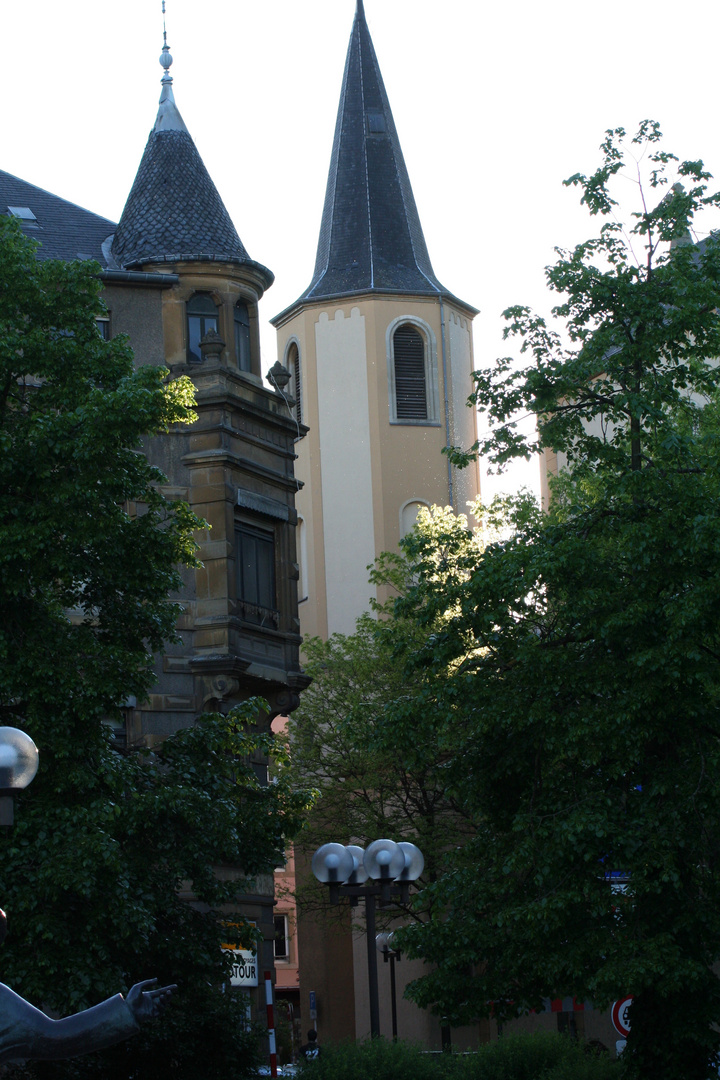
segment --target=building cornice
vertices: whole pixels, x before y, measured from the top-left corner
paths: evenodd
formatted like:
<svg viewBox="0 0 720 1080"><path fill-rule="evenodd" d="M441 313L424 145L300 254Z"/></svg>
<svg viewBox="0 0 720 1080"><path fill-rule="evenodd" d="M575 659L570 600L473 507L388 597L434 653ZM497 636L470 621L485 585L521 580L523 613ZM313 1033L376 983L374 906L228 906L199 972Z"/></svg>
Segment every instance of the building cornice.
<svg viewBox="0 0 720 1080"><path fill-rule="evenodd" d="M441 301L448 303L457 308L471 320L479 313L478 309L461 300L453 294L447 291L432 293L412 294L404 290L364 290L353 292L344 292L317 298L300 298L269 321L278 330L300 312L307 309L324 309L331 305L336 305L355 301L384 300L397 300L402 297L409 302L431 303Z"/></svg>

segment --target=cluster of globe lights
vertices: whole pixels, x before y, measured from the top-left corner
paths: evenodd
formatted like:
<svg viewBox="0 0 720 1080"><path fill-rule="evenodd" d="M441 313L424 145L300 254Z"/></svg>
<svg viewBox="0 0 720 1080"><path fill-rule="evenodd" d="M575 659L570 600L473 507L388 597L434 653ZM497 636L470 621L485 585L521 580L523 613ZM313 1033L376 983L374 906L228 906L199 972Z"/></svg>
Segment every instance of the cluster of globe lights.
<svg viewBox="0 0 720 1080"><path fill-rule="evenodd" d="M396 843L387 839L379 839L370 844L366 849L356 845L342 845L338 843L328 843L320 847L313 856L311 866L313 874L321 883L360 886L369 878L380 883L408 883L418 880L424 868L424 857L417 846L409 842Z"/></svg>

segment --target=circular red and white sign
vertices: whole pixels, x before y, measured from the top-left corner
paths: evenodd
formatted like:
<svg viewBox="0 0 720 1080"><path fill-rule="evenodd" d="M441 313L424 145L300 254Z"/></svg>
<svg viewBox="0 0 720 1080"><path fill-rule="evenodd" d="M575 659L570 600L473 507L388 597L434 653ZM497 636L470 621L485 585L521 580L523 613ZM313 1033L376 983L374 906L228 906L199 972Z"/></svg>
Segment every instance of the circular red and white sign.
<svg viewBox="0 0 720 1080"><path fill-rule="evenodd" d="M613 1024L618 1033L625 1038L629 1035L630 1029L629 1008L634 998L630 995L618 1000L614 1002L611 1012L611 1016Z"/></svg>

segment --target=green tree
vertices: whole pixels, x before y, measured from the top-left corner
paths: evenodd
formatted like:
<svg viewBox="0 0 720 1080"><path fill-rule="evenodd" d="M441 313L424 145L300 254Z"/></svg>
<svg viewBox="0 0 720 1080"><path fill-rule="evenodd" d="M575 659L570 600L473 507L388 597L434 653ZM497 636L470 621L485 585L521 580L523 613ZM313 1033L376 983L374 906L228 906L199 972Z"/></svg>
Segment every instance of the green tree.
<svg viewBox="0 0 720 1080"><path fill-rule="evenodd" d="M120 1046L76 1061L35 1067L40 1076L82 1078L101 1074L119 1080L140 1071L180 1080L197 1076L249 1075L257 1061L257 1033L246 1026L243 994L225 993L230 961L220 948L230 935L224 923L243 924L237 913L239 895L252 891L255 875L271 873L281 860L289 836L297 829L306 799L291 787L284 757L271 736L255 731L264 703L254 698L227 715L209 714L151 751L120 754L109 744L96 751L80 786L63 781L68 767L77 775L71 754L60 768L45 759L55 744L49 731L42 740L45 775L40 774L22 798L13 833L4 843L0 888L9 912L10 933L3 951L3 978L26 998L65 1013L91 1005L143 978L158 977L162 984L176 982L179 988L163 1018ZM259 783L252 762L273 756L273 784ZM246 929L247 948L252 946L253 930Z"/></svg>
<svg viewBox="0 0 720 1080"><path fill-rule="evenodd" d="M527 497L496 506L485 515L505 522L510 534L479 549L450 520L442 538L418 529L406 546L416 581L398 605L400 614L434 630L425 647L408 662L431 674L437 742L449 756L450 788L476 826L447 873L430 887L434 919L406 931L406 947L438 964L413 986L413 997L462 1023L493 1007L502 1016L528 1010L545 998L575 993L603 1006L628 992L634 995L625 1065L630 1076L704 1080L717 1069L720 990L713 968L720 959L720 495L717 394L720 347L720 249L712 236L700 244L688 243L698 211L719 205L702 162L679 162L661 148L658 126L647 122L630 142L622 130L607 132L601 166L593 175L572 177L590 211L605 218L599 237L561 255L547 273L549 287L561 294L557 329L522 307L508 310L508 336L518 336L531 362L522 368L505 358L489 373L476 373L477 395L499 426L478 448L499 463L537 448L562 452L570 467L554 485L551 512L542 516ZM635 181L639 205L627 226L616 220L615 183ZM400 739L411 737L413 717L399 701L385 717ZM525 441L513 423L520 410L536 414L538 440Z"/></svg>
<svg viewBox="0 0 720 1080"><path fill-rule="evenodd" d="M288 734L291 745L291 767L299 784L311 785L315 792L315 802L296 844L308 855L328 840L366 845L381 837L415 842L423 852L426 864L421 883L435 881L445 867L447 850L457 844L468 826L461 808L447 788L447 761L433 736L434 718L428 708L429 696L426 673L421 672L408 681L403 657L396 654L396 639L401 638L406 649L420 649L430 632L395 617L390 603L377 608L376 615L360 615L353 635L334 634L327 642L317 638L305 641L305 671L313 680L289 721ZM396 596L404 594L411 573L405 559L385 553L373 572L373 582ZM401 701L406 714L414 715L413 739L398 741L384 720L387 703ZM327 906L326 890L313 881L301 897L303 904ZM437 510L427 527L439 534L452 512ZM415 902L407 913L422 919L428 914Z"/></svg>
<svg viewBox="0 0 720 1080"><path fill-rule="evenodd" d="M222 993L229 966L219 947L227 935L222 926L258 873L271 873L298 821L305 798L291 790L280 755L272 785L260 785L251 764L274 751L272 738L257 731L265 706L254 700L228 716L206 715L150 752L119 752L108 726L129 694L142 698L153 681L153 652L173 636L178 607L167 596L180 585L179 564L196 560L192 530L200 524L184 504L168 502L161 493L164 477L142 454L142 439L192 420L193 388L188 380L169 381L163 368L136 367L125 339L101 340L94 320L102 311L97 263L36 261L34 246L8 218L0 221L0 722L25 729L41 748L39 776L17 799L16 826L0 838L0 898L9 915L10 933L2 955L3 978L21 995L64 1016L151 976L180 987L164 1020L99 1059L35 1066L39 1075L128 1077L144 1070L160 1077L241 1076L252 1068L254 1043L237 996Z"/></svg>
<svg viewBox="0 0 720 1080"><path fill-rule="evenodd" d="M177 564L195 562L192 529L200 524L183 503L166 501L157 486L165 479L140 450L141 438L166 431L170 424L193 421L193 386L187 378L167 382L167 370L150 366L135 368L131 349L123 335L103 342L95 320L103 312L97 263L35 260L35 247L10 218L0 223L0 596L0 719L9 724L19 716L29 723L51 711L56 729L65 725L69 746L79 722L110 715L128 695L142 696L152 682L152 652L173 634L177 611L166 599L181 584Z"/></svg>

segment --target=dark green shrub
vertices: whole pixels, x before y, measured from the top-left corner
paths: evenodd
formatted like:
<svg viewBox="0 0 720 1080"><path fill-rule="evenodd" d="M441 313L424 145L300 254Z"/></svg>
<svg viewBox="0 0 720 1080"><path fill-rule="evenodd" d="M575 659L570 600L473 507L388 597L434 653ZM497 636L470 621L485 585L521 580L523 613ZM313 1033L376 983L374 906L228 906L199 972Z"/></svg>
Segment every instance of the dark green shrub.
<svg viewBox="0 0 720 1080"><path fill-rule="evenodd" d="M459 1058L457 1080L533 1080L544 1079L550 1071L562 1062L573 1047L570 1040L551 1033L539 1033L535 1035L505 1035L497 1041L481 1046L476 1053Z"/></svg>
<svg viewBox="0 0 720 1080"><path fill-rule="evenodd" d="M584 1043L551 1033L539 1033L535 1035L511 1035L479 1048L477 1052L462 1054L427 1053L416 1045L379 1039L339 1045L323 1045L320 1059L301 1065L301 1080L620 1080L620 1065L606 1054L587 1053Z"/></svg>
<svg viewBox="0 0 720 1080"><path fill-rule="evenodd" d="M599 1055L588 1053L583 1042L549 1032L540 1032L535 1034L506 1035L497 1041L480 1047L477 1052L460 1057L453 1080L608 1080L619 1075L619 1065L606 1054Z"/></svg>
<svg viewBox="0 0 720 1080"><path fill-rule="evenodd" d="M320 1057L313 1061L301 1064L301 1080L438 1080L445 1075L438 1060L444 1056L423 1053L418 1046L402 1042L394 1043L383 1038L378 1038L362 1042L333 1045L323 1044Z"/></svg>

